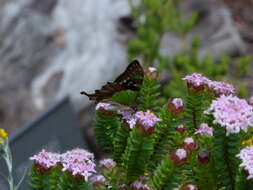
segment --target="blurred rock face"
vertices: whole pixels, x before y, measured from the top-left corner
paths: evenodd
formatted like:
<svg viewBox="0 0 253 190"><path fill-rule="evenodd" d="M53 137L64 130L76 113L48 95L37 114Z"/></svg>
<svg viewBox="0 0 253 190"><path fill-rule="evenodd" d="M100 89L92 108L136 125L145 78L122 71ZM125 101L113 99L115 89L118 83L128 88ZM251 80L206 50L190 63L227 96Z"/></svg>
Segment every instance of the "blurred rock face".
<svg viewBox="0 0 253 190"><path fill-rule="evenodd" d="M92 92L107 81L112 79L124 70L127 60L126 50L127 46L126 39L129 35L130 31L120 32L118 24L119 19L130 14L130 9L127 0L16 0L0 0L0 121L0 127L11 128L18 127L38 112L65 96L70 95L73 104L78 111L86 107L89 103L88 99L78 93L82 90ZM239 37L235 40L230 40L236 38L222 38L226 33L222 32L224 27L231 37L230 33L237 34L231 23L231 19L227 22L216 22L218 21L231 18L225 11L214 12L219 10L212 6L196 7L196 2L192 0L190 1L185 1L187 5L185 9L186 14L194 10L201 10L208 13L203 16L204 21L189 35L189 39L195 33L200 32L204 40L208 36L208 40L204 41L203 53L210 50L210 53L218 57L217 53L226 52L230 53L233 48L240 48L242 44ZM169 55L180 49L182 42L169 33L164 36L161 50L164 54ZM229 43L220 49L217 49L224 40ZM202 1L203 6L208 1ZM225 24L230 23L229 27Z"/></svg>
<svg viewBox="0 0 253 190"><path fill-rule="evenodd" d="M31 0L21 0L5 1L1 0L0 7L0 100L0 125L8 128L11 126L16 127L31 118L35 113L54 103L61 98L69 94L77 110L83 109L89 100L78 93L82 90L92 91L108 80L110 80L121 71L126 63L126 45L120 40L122 36L117 29L117 21L119 17L127 15L130 11L127 0L101 0L45 0L41 1Z"/></svg>
<svg viewBox="0 0 253 190"><path fill-rule="evenodd" d="M165 34L162 40L161 48L161 52L165 55L170 56L181 51L183 46L190 45L193 37L197 35L201 38L201 45L199 55L200 58L202 58L207 54L212 55L216 59L222 55L226 54L231 55L236 55L240 54L245 53L246 49L244 42L243 42L239 33L233 22L232 17L230 12L227 8L220 4L212 0L188 0L181 3L181 8L182 12L185 17L189 16L192 11L199 12L199 18L198 22L191 32L190 31L184 40L180 38L176 35L170 32Z"/></svg>

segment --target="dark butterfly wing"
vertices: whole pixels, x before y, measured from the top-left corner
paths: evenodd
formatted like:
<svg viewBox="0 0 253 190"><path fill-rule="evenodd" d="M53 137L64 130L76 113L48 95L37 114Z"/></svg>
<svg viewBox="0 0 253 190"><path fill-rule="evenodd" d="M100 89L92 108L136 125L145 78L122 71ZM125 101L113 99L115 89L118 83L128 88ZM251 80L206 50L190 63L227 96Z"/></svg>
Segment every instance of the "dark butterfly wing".
<svg viewBox="0 0 253 190"><path fill-rule="evenodd" d="M144 72L143 69L140 64L137 60L133 60L135 61L131 62L124 72L119 76L118 76L114 82L107 82L107 84L103 86L100 90L96 90L94 94L89 94L84 91L80 93L88 96L90 100L94 101L97 103L105 99L107 99L111 97L116 93L125 90L131 90L138 91L139 89L139 85L141 85L143 81L144 76Z"/></svg>
<svg viewBox="0 0 253 190"><path fill-rule="evenodd" d="M141 85L143 81L144 75L144 71L140 64L137 60L134 60L134 61L130 63L128 67L126 68L125 72L118 76L114 82L124 87L125 89L130 90L138 91L139 89L139 85Z"/></svg>

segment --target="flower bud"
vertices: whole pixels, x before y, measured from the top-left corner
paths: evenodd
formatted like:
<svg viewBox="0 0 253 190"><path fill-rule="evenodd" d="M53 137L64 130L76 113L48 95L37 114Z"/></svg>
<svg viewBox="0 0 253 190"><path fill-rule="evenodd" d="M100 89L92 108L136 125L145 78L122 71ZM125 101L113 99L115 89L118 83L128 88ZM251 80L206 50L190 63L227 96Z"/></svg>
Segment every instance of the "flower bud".
<svg viewBox="0 0 253 190"><path fill-rule="evenodd" d="M115 163L112 159L108 158L109 159L104 159L99 162L100 167L104 168L105 169L111 171L116 165L116 161Z"/></svg>
<svg viewBox="0 0 253 190"><path fill-rule="evenodd" d="M185 128L184 125L178 125L180 126L176 127L176 130L182 134L185 132Z"/></svg>
<svg viewBox="0 0 253 190"><path fill-rule="evenodd" d="M194 138L189 137L187 138L183 141L182 147L186 150L187 150L188 154L189 153L193 150L197 148L197 143L192 139Z"/></svg>
<svg viewBox="0 0 253 190"><path fill-rule="evenodd" d="M253 106L253 96L251 96L248 102L249 104L249 105Z"/></svg>
<svg viewBox="0 0 253 190"><path fill-rule="evenodd" d="M92 184L96 187L100 188L101 189L106 189L105 185L103 184L107 182L104 176L100 175L95 175L93 176L92 176L90 180Z"/></svg>
<svg viewBox="0 0 253 190"><path fill-rule="evenodd" d="M171 113L176 115L182 113L184 110L183 102L181 98L176 98L168 100L167 107L168 109Z"/></svg>
<svg viewBox="0 0 253 190"><path fill-rule="evenodd" d="M196 186L192 184L184 184L182 188L182 190L197 190Z"/></svg>
<svg viewBox="0 0 253 190"><path fill-rule="evenodd" d="M154 67L149 67L147 71L146 70L146 75L150 78L155 79L159 78L158 77L157 69Z"/></svg>
<svg viewBox="0 0 253 190"><path fill-rule="evenodd" d="M179 149L175 150L175 151L171 153L171 159L174 163L175 164L178 166L181 166L185 164L187 160L188 156L187 151L184 149Z"/></svg>
<svg viewBox="0 0 253 190"><path fill-rule="evenodd" d="M210 158L210 152L204 151L200 151L198 154L198 161L202 164L207 164L209 162Z"/></svg>

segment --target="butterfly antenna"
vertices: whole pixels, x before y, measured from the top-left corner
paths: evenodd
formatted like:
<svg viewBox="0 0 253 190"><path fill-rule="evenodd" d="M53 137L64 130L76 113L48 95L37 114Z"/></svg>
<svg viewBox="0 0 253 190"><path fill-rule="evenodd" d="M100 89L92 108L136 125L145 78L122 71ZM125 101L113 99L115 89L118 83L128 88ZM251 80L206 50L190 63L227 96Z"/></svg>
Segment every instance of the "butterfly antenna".
<svg viewBox="0 0 253 190"><path fill-rule="evenodd" d="M85 92L85 91L81 91L80 94L88 96L91 95Z"/></svg>

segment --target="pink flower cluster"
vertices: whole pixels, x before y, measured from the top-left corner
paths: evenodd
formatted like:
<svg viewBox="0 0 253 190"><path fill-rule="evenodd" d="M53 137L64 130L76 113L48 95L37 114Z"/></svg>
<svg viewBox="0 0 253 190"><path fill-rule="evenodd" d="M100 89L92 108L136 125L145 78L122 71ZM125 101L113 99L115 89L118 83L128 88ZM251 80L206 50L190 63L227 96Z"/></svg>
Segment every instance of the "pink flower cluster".
<svg viewBox="0 0 253 190"><path fill-rule="evenodd" d="M208 78L203 76L203 75L196 73L191 74L193 75L187 75L182 79L188 82L187 83L189 87L193 87L194 89L198 89L198 88L202 89L204 86L204 85L208 84L209 80Z"/></svg>
<svg viewBox="0 0 253 190"><path fill-rule="evenodd" d="M247 179L252 179L253 177L253 146L249 146L244 148L243 148L237 156L238 157L242 160L242 164L241 162L240 167L241 167L245 170L246 170L249 175L248 175Z"/></svg>
<svg viewBox="0 0 253 190"><path fill-rule="evenodd" d="M46 152L44 149L36 155L33 156L29 159L32 160L33 160L36 165L40 167L40 169L45 170L47 170L55 166L59 163L61 159L61 155L57 153L50 152Z"/></svg>
<svg viewBox="0 0 253 190"><path fill-rule="evenodd" d="M133 190L153 190L149 187L148 186L147 184L143 184L142 181L136 180L132 185Z"/></svg>
<svg viewBox="0 0 253 190"><path fill-rule="evenodd" d="M214 92L214 93L217 97L222 95L226 95L227 96L234 93L235 91L235 90L234 86L228 83L224 82L217 81L213 81L204 76L200 74L194 73L195 74L185 76L183 79L184 80L188 81L187 82L188 87L192 88L196 90L203 90L204 88L204 86L208 86L209 89Z"/></svg>
<svg viewBox="0 0 253 190"><path fill-rule="evenodd" d="M157 122L161 120L162 119L160 119L149 110L145 111L147 112L138 111L135 115L135 116L138 121L139 122L143 125L147 127L151 127L155 125L156 123Z"/></svg>
<svg viewBox="0 0 253 190"><path fill-rule="evenodd" d="M67 152L61 155L63 156L62 157L61 162L63 169L61 170L70 172L73 176L82 177L87 181L89 176L96 172L95 167L96 166L94 162L94 155L85 150L78 148Z"/></svg>
<svg viewBox="0 0 253 190"><path fill-rule="evenodd" d="M139 111L135 113L127 111L121 112L120 113L122 116L122 118L126 123L128 127L128 128L133 129L134 126L137 125L141 127L144 131L148 131L152 129L157 121L160 121L160 119L156 116L149 110L148 110L145 112Z"/></svg>
<svg viewBox="0 0 253 190"><path fill-rule="evenodd" d="M31 157L30 159L33 160L37 168L41 171L46 171L51 168L57 165L58 163L62 165L62 171L66 171L70 172L73 176L82 177L87 181L89 176L96 172L95 170L94 155L85 150L77 148L67 152L63 154L59 154L50 152L45 152L47 151L43 150L38 154Z"/></svg>
<svg viewBox="0 0 253 190"><path fill-rule="evenodd" d="M227 96L222 95L222 96L212 101L212 103L208 110L204 113L211 114L215 117L214 118L213 124L218 124L225 128L226 128L226 134L228 135L234 133L238 133L241 131L239 130L247 131L248 127L253 125L253 107L248 104L247 101L231 95Z"/></svg>
<svg viewBox="0 0 253 190"><path fill-rule="evenodd" d="M198 129L194 134L202 134L206 133L210 135L211 136L213 136L213 128L209 127L208 124L204 123L202 123Z"/></svg>
<svg viewBox="0 0 253 190"><path fill-rule="evenodd" d="M159 121L162 119L160 119L149 110L148 110L145 112L140 111L136 112L135 116L136 118L136 123L146 135L150 135L149 134L153 133L155 124L157 124L155 123Z"/></svg>

